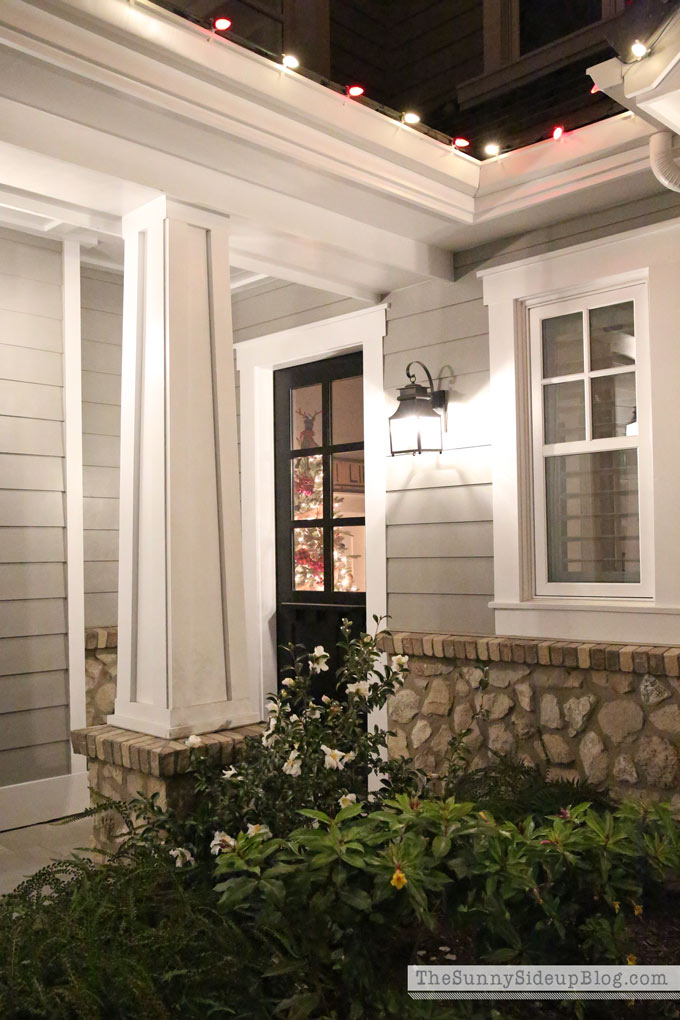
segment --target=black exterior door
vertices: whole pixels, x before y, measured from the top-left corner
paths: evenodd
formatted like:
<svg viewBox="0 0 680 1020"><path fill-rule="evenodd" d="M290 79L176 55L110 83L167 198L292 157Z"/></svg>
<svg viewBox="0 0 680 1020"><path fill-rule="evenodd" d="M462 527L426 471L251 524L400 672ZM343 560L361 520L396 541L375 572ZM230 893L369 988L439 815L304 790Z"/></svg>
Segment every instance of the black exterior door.
<svg viewBox="0 0 680 1020"><path fill-rule="evenodd" d="M364 461L362 356L360 352L278 371L274 374L277 583L277 645L304 645L308 651L321 644L330 655L329 670L317 676L315 694L335 693L335 671L339 666L336 649L343 617L352 620L354 636L366 627ZM279 649L279 669L290 664L290 657Z"/></svg>

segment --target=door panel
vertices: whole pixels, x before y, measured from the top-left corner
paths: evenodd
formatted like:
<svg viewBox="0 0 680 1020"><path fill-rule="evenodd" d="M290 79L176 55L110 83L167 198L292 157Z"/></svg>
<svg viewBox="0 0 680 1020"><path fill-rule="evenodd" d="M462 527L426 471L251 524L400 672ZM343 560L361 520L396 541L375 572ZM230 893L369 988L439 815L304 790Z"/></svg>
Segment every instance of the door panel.
<svg viewBox="0 0 680 1020"><path fill-rule="evenodd" d="M354 634L365 628L365 506L364 499L362 354L351 354L278 371L274 375L277 565L277 634L279 646L291 643L311 649L320 644L330 653L329 670L316 679L315 694L335 693L335 674L338 664L335 652L343 617L351 619ZM279 669L287 665L291 658L279 648Z"/></svg>

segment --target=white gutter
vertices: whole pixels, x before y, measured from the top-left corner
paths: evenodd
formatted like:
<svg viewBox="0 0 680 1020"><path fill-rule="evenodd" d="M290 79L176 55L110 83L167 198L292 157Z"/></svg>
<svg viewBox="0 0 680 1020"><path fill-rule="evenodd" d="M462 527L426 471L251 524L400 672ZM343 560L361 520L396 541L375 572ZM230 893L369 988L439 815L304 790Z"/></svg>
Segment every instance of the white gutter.
<svg viewBox="0 0 680 1020"><path fill-rule="evenodd" d="M657 132L650 136L650 162L651 168L657 180L665 187L676 192L680 192L680 167L674 158L672 152L672 133L666 130Z"/></svg>

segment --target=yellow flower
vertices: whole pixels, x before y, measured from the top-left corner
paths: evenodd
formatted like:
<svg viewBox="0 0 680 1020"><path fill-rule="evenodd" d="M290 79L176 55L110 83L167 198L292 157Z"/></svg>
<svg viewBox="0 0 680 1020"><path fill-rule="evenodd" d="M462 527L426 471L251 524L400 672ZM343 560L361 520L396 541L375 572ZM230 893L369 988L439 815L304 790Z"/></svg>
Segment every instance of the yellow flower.
<svg viewBox="0 0 680 1020"><path fill-rule="evenodd" d="M390 884L400 891L408 882L408 880L403 872L401 868L397 867L391 879Z"/></svg>
<svg viewBox="0 0 680 1020"><path fill-rule="evenodd" d="M627 964L629 965L633 965L637 964L637 957L633 954L628 954L627 959Z"/></svg>
<svg viewBox="0 0 680 1020"><path fill-rule="evenodd" d="M643 909L642 905L637 904L633 902L634 916L638 917L642 915L643 913Z"/></svg>
<svg viewBox="0 0 680 1020"><path fill-rule="evenodd" d="M612 905L615 912L616 913L618 914L620 907L620 902L618 901L613 901Z"/></svg>

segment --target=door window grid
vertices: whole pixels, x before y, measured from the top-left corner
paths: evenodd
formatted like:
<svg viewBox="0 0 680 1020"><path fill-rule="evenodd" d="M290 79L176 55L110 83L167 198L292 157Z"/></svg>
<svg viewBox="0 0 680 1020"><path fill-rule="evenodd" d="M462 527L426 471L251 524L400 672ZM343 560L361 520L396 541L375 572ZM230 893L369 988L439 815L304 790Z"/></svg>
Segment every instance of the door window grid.
<svg viewBox="0 0 680 1020"><path fill-rule="evenodd" d="M648 440L649 416L639 411L647 404L639 379L640 337L644 321L639 306L644 288L639 286L578 301L566 301L532 309L530 316L534 482L535 586L537 595L651 595L645 558L651 514L637 478L649 475ZM617 321L623 319L632 336L617 330Z"/></svg>
<svg viewBox="0 0 680 1020"><path fill-rule="evenodd" d="M289 397L289 439L284 455L290 463L290 490L287 510L279 513L279 542L288 534L288 552L283 548L279 568L279 596L285 601L318 601L320 595L330 603L363 601L365 591L365 522L363 452L363 386L357 368L361 371L360 358L353 373L321 380L302 378L291 387ZM345 406L349 402L358 402L359 417Z"/></svg>

